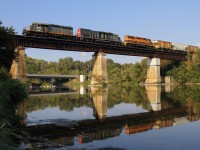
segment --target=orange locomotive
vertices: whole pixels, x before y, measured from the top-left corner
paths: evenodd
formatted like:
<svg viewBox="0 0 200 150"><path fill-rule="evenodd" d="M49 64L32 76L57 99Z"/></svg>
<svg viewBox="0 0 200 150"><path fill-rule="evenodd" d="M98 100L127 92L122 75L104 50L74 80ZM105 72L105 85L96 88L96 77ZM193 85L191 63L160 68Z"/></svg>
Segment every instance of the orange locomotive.
<svg viewBox="0 0 200 150"><path fill-rule="evenodd" d="M130 45L137 46L152 46L153 48L153 43L151 41L151 39L150 39L139 37L127 35L124 37L124 44L128 46L132 46Z"/></svg>
<svg viewBox="0 0 200 150"><path fill-rule="evenodd" d="M143 132L149 130L151 130L153 128L154 124L153 123L149 123L144 125L139 125L128 127L130 126L125 126L126 132L126 134L133 134Z"/></svg>

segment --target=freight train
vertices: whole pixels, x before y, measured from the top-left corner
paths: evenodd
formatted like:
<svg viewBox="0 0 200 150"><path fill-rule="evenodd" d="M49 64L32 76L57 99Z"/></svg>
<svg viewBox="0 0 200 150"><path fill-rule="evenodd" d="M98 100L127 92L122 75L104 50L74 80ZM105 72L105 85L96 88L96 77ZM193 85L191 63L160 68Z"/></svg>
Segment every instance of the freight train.
<svg viewBox="0 0 200 150"><path fill-rule="evenodd" d="M69 26L64 26L52 24L40 23L32 23L30 26L26 27L23 31L23 35L26 36L44 37L61 39L72 40L78 40L90 42L103 43L115 45L123 45L129 47L147 48L151 49L170 50L174 50L192 52L196 52L198 48L197 46L187 45L170 42L158 40L153 41L150 39L128 35L124 36L124 41L122 41L118 35L110 32L96 31L88 29L80 28L78 29L76 34L74 36L73 33L73 27Z"/></svg>

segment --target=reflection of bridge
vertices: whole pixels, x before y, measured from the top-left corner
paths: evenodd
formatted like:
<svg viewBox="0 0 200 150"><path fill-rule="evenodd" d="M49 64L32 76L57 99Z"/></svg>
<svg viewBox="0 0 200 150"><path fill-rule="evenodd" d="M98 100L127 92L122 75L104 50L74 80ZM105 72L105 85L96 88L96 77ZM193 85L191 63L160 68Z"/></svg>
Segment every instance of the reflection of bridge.
<svg viewBox="0 0 200 150"><path fill-rule="evenodd" d="M29 96L32 97L42 96L46 96L59 95L75 95L80 93L78 92L61 92L47 93L49 92L45 93L44 92L42 93L37 93L33 94L35 93L30 93Z"/></svg>
<svg viewBox="0 0 200 150"><path fill-rule="evenodd" d="M31 134L32 137L35 137L34 142L37 142L36 138L43 137L49 137L50 140L54 142L61 137L63 139L67 139L70 137L71 141L70 144L65 141L61 144L69 145L73 145L75 136L79 135L78 137L79 143L85 143L90 142L94 140L99 140L115 136L119 136L122 131L122 128L125 127L127 134L132 134L147 131L145 130L150 130L154 128L158 129L160 128L167 127L175 125L176 118L185 118L190 119L189 115L186 108L178 108L174 109L168 109L155 112L148 112L136 114L133 114L118 116L109 117L103 120L84 120L76 122L71 124L60 126L61 125L50 124L31 126L27 127L27 131ZM193 119L188 121L194 121Z"/></svg>
<svg viewBox="0 0 200 150"><path fill-rule="evenodd" d="M91 82L91 84L102 83L108 83L107 66L106 60L105 53L112 54L122 55L137 56L141 56L148 57L147 62L147 74L146 83L161 83L160 74L160 59L177 60L181 61L182 60L186 60L187 53L183 51L177 51L158 49L146 46L147 47L142 47L134 46L130 47L123 45L113 45L110 43L99 43L86 41L82 40L72 39L64 40L66 39L52 39L48 38L28 37L18 35L13 38L15 38L16 46L16 50L19 54L19 60L12 65L11 72L13 78L24 79L25 77L25 47L35 48L54 49L73 51L94 52L95 63L94 64Z"/></svg>

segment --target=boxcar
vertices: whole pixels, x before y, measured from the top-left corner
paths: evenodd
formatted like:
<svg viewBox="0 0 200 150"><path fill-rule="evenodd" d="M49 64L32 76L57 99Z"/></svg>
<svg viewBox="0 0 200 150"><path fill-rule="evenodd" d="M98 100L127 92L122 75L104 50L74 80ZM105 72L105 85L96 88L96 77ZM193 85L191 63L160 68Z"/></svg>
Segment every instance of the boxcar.
<svg viewBox="0 0 200 150"><path fill-rule="evenodd" d="M158 40L154 40L153 42L152 40L153 45L155 48L168 49L172 49L172 43L170 42Z"/></svg>
<svg viewBox="0 0 200 150"><path fill-rule="evenodd" d="M153 44L150 39L139 37L126 35L124 38L124 41L125 45L133 44L134 45L142 45L149 46L153 46Z"/></svg>

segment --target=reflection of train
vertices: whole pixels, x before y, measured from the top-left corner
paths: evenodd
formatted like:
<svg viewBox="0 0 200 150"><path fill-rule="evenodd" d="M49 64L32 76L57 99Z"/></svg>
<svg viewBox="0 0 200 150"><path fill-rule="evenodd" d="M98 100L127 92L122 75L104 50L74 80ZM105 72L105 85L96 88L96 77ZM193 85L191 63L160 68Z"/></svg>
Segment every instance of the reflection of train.
<svg viewBox="0 0 200 150"><path fill-rule="evenodd" d="M95 140L101 140L112 137L119 136L122 131L122 128L118 128L120 129L109 129L102 131L98 132L98 131L95 133L84 134L80 134L78 137L78 140L79 144L87 143L91 142Z"/></svg>
<svg viewBox="0 0 200 150"><path fill-rule="evenodd" d="M73 28L69 26L64 26L52 24L36 23L31 23L33 24L27 27L23 30L23 35L26 36L46 37L51 38L78 40L86 41L90 42L107 43L115 45L124 45L128 47L136 47L145 48L143 47L154 48L164 50L176 50L192 52L196 52L198 48L199 47L195 46L180 44L158 40L153 41L150 39L139 37L126 35L124 38L124 42L121 41L120 37L116 34L110 32L96 31L88 29L79 28L77 31L76 35L73 35Z"/></svg>
<svg viewBox="0 0 200 150"><path fill-rule="evenodd" d="M149 130L151 130L153 128L154 124L155 123L149 123L147 124L139 125L128 127L130 126L125 126L126 132L126 134L133 134L143 132Z"/></svg>

